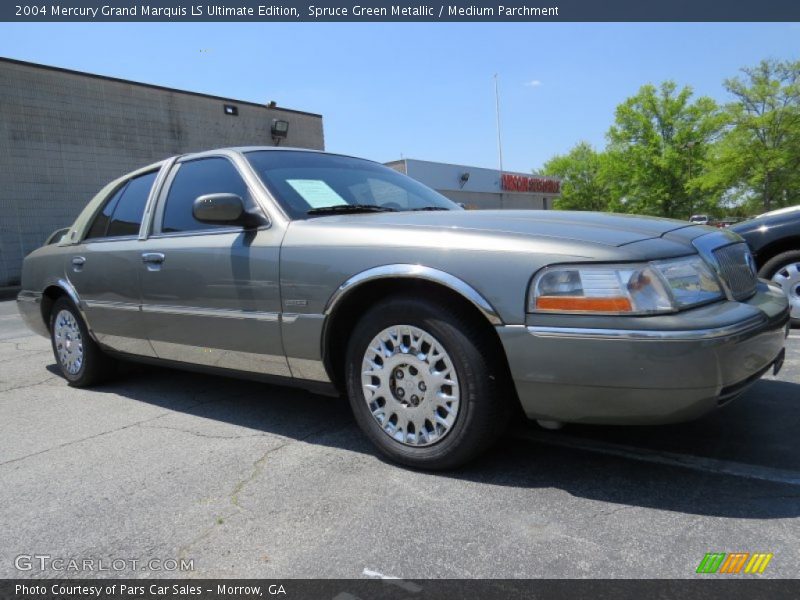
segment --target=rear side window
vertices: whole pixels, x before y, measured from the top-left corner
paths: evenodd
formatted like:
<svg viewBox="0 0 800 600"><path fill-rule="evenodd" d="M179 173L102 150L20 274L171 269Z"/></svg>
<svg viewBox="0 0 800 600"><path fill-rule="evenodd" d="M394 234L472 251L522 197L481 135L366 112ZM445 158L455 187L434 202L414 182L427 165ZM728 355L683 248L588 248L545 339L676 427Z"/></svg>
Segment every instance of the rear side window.
<svg viewBox="0 0 800 600"><path fill-rule="evenodd" d="M131 179L112 195L101 212L97 215L85 239L95 238L133 236L138 235L148 196L156 178L157 172L152 172Z"/></svg>
<svg viewBox="0 0 800 600"><path fill-rule="evenodd" d="M185 162L180 165L172 181L165 204L161 229L163 233L205 230L231 226L205 223L196 220L191 209L196 198L205 194L220 193L231 193L239 195L247 204L249 200L247 186L232 163L225 158L214 157Z"/></svg>
<svg viewBox="0 0 800 600"><path fill-rule="evenodd" d="M116 191L106 203L101 212L98 213L87 234L85 239L94 238L100 238L105 237L109 222L118 202L127 186L127 182Z"/></svg>

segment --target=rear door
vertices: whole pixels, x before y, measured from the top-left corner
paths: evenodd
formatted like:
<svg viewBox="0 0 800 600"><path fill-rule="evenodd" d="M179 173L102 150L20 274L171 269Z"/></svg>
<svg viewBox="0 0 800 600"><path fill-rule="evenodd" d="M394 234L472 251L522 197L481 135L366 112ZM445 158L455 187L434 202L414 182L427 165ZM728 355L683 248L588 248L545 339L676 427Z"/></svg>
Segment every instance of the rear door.
<svg viewBox="0 0 800 600"><path fill-rule="evenodd" d="M66 275L82 300L89 325L100 343L112 349L133 354L155 356L144 332L140 303L141 243L138 238L146 204L154 186L158 169L128 179L109 195L102 208L95 217L83 241L79 245L71 246L66 265Z"/></svg>
<svg viewBox="0 0 800 600"><path fill-rule="evenodd" d="M198 196L215 193L233 193L242 197L249 206L256 207L254 196L237 166L228 156L206 156L201 158L183 159L174 165L159 196L152 231L141 246L140 271L144 322L151 343L158 357L174 361L283 376L291 375L283 351L280 333L279 256L281 232L268 226L246 231L240 226L216 225L199 222L192 216L192 204Z"/></svg>

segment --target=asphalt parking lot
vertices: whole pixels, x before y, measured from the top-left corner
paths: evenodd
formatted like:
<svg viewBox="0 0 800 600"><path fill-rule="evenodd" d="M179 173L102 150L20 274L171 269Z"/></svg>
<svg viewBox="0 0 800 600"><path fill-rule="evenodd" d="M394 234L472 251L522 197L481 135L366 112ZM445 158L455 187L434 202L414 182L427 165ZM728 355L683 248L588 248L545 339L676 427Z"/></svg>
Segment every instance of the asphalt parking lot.
<svg viewBox="0 0 800 600"><path fill-rule="evenodd" d="M651 428L573 427L550 433L530 424L520 424L487 456L457 473L431 474L406 470L381 461L358 431L343 401L285 388L151 367L127 366L115 382L90 390L71 389L57 373L48 341L26 331L12 301L0 304L0 577L76 576L82 573L16 570L15 559L21 555L104 560L192 559L193 571L179 574L192 577L347 578L390 576L404 578L479 577L691 577L706 552L770 552L775 555L762 577L797 577L800 557L800 330L790 334L785 365L778 377L767 376L738 401L698 422ZM177 575L139 566L102 574L129 577Z"/></svg>

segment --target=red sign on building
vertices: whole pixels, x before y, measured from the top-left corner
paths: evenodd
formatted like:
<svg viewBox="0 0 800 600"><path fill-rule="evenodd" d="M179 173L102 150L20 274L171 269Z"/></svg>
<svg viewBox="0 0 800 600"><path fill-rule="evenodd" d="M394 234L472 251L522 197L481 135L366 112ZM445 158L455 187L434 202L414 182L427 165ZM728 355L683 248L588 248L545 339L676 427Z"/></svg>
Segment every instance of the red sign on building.
<svg viewBox="0 0 800 600"><path fill-rule="evenodd" d="M501 176L501 188L503 191L524 192L536 192L557 194L560 190L560 181L546 178L503 173Z"/></svg>

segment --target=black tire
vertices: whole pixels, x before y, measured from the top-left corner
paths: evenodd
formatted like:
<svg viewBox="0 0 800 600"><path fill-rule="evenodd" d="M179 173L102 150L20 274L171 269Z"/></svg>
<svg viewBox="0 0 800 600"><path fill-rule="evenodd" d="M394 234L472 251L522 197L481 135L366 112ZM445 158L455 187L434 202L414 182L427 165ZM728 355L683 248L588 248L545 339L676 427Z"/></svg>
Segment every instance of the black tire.
<svg viewBox="0 0 800 600"><path fill-rule="evenodd" d="M104 353L89 335L85 322L73 302L66 297L60 297L53 305L49 321L50 337L55 359L61 373L72 387L86 387L94 385L106 380L114 374L116 366L116 361ZM82 352L82 359L78 368L72 370L60 356L56 335L57 319L65 311L70 314L80 332L80 338L70 339L70 344L76 344L75 349L79 346Z"/></svg>
<svg viewBox="0 0 800 600"><path fill-rule="evenodd" d="M358 425L378 449L391 460L411 467L435 470L455 468L466 463L490 447L504 430L507 424L511 405L508 392L507 369L500 361L496 346L471 315L452 310L452 304L403 296L378 303L362 317L354 329L348 343L345 366L348 397ZM457 375L460 392L458 409L453 424L439 440L424 446L406 445L387 434L372 413L365 398L361 379L362 363L371 341L381 332L395 325L406 325L417 328L430 335L443 347Z"/></svg>
<svg viewBox="0 0 800 600"><path fill-rule="evenodd" d="M763 265L758 273L759 277L771 280L781 269L793 263L800 263L800 250L791 250L777 255L772 258ZM790 319L793 327L800 327L800 318L794 317Z"/></svg>

